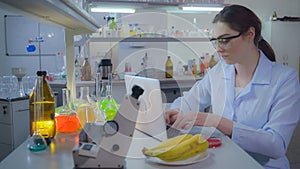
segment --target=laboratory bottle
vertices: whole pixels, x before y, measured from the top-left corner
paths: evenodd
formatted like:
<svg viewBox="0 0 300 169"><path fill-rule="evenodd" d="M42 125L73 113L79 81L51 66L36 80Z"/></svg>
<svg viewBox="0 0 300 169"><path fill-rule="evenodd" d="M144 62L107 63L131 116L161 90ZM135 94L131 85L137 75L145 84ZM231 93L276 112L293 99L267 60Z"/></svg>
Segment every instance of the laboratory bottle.
<svg viewBox="0 0 300 169"><path fill-rule="evenodd" d="M214 58L214 55L212 55L210 60L209 63L209 67L211 68L217 64L217 62Z"/></svg>
<svg viewBox="0 0 300 169"><path fill-rule="evenodd" d="M90 122L94 122L96 117L94 111L94 107L92 103L92 99L90 98L89 91L89 87L80 87L80 97L77 104L77 114L79 118L80 122L80 129L84 127L85 123Z"/></svg>
<svg viewBox="0 0 300 169"><path fill-rule="evenodd" d="M113 18L112 17L111 22L109 25L109 29L113 30L117 30L117 25L115 21L115 18Z"/></svg>
<svg viewBox="0 0 300 169"><path fill-rule="evenodd" d="M118 109L118 105L114 98L113 99L112 92L112 74L110 73L109 72L108 83L106 86L106 96L102 102L101 103L100 110L104 111L105 113L106 119L107 121L112 120L113 120L116 114Z"/></svg>
<svg viewBox="0 0 300 169"><path fill-rule="evenodd" d="M168 55L167 60L165 64L165 77L168 78L172 78L173 76L173 65L170 55L169 57Z"/></svg>
<svg viewBox="0 0 300 169"><path fill-rule="evenodd" d="M90 81L91 79L91 66L87 57L86 57L83 63L81 71L81 80L84 81Z"/></svg>
<svg viewBox="0 0 300 169"><path fill-rule="evenodd" d="M184 70L182 61L179 61L177 65L177 75L179 76L183 76L184 74Z"/></svg>
<svg viewBox="0 0 300 169"><path fill-rule="evenodd" d="M81 74L81 67L79 63L78 58L79 57L77 54L75 61L75 78L76 80L80 80Z"/></svg>
<svg viewBox="0 0 300 169"><path fill-rule="evenodd" d="M197 74L197 68L196 59L193 59L192 68L192 72L193 76L196 76Z"/></svg>
<svg viewBox="0 0 300 169"><path fill-rule="evenodd" d="M202 56L200 58L200 74L203 75L204 75L205 71L205 66L204 61L205 63L205 58L206 57Z"/></svg>
<svg viewBox="0 0 300 169"><path fill-rule="evenodd" d="M62 94L63 106L60 108L56 108L60 111L56 112L55 116L56 124L57 131L63 133L68 133L77 131L79 129L80 125L79 119L76 112L72 108L71 110L70 101L70 92L67 88L63 88L62 90Z"/></svg>
<svg viewBox="0 0 300 169"><path fill-rule="evenodd" d="M53 93L45 78L48 72L44 71L37 71L37 76L43 78L37 78L35 85L35 90L33 90L30 94L29 98L30 104L30 134L32 135L34 131L34 121L35 117L34 112L34 108L35 104L38 109L37 108L37 112L41 114L40 115L36 120L36 128L39 132L46 140L50 138L51 139L55 137L56 133L55 112L55 102ZM37 102L34 98L37 97L42 98ZM37 90L41 92L37 93L36 92ZM36 95L38 94L39 96Z"/></svg>

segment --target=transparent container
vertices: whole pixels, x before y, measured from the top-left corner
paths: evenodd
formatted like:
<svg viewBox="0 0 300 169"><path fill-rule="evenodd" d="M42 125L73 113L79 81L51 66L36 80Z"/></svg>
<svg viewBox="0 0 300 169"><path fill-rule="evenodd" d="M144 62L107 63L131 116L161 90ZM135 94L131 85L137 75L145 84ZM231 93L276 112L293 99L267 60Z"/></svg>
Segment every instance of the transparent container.
<svg viewBox="0 0 300 169"><path fill-rule="evenodd" d="M38 76L36 82L36 86L34 89L32 93L36 93L30 97L34 100L30 106L32 112L33 110L33 113L31 113L31 120L32 134L28 141L28 142L27 146L29 150L33 152L37 152L45 150L47 147L47 143L40 131L40 126L37 125L38 123L41 119L44 113L43 109L41 109L42 105L36 103L39 103L43 101L41 92L43 92L43 87L42 89L43 82L43 78L40 76Z"/></svg>
<svg viewBox="0 0 300 169"><path fill-rule="evenodd" d="M29 97L30 101L30 134L32 135L34 132L34 125L40 133L46 140L50 138L51 139L55 137L56 133L55 111L55 102L53 93L45 78L45 77L47 73L46 71L38 71L37 74L37 78L35 86L33 91L31 92ZM35 105L37 107L36 112L41 115L35 120L34 116L35 117L34 113L35 109ZM35 96L40 98L39 101L35 100ZM35 92L37 91L41 91L39 93ZM41 80L38 79L43 79Z"/></svg>
<svg viewBox="0 0 300 169"><path fill-rule="evenodd" d="M168 78L172 78L173 76L173 64L170 56L169 55L165 64L165 77Z"/></svg>
<svg viewBox="0 0 300 169"><path fill-rule="evenodd" d="M107 121L112 120L113 120L116 114L118 109L118 105L114 98L113 99L112 92L112 75L110 72L108 78L108 83L105 87L106 91L106 95L104 99L102 100L100 108L101 111L105 112L105 116Z"/></svg>
<svg viewBox="0 0 300 169"><path fill-rule="evenodd" d="M72 110L70 104L70 92L67 88L63 88L62 91L63 105L61 109L57 112L55 117L56 121L56 127L58 132L65 133L76 132L80 127L80 122L78 117L76 111Z"/></svg>
<svg viewBox="0 0 300 169"><path fill-rule="evenodd" d="M80 87L80 97L78 101L77 109L76 109L78 117L79 117L80 123L80 129L82 129L84 127L85 123L90 122L94 122L96 117L94 112L94 108L95 108L90 97L89 92L89 87Z"/></svg>
<svg viewBox="0 0 300 169"><path fill-rule="evenodd" d="M82 66L81 73L81 80L84 81L90 81L91 79L91 66L89 62L88 58L85 58L85 59Z"/></svg>

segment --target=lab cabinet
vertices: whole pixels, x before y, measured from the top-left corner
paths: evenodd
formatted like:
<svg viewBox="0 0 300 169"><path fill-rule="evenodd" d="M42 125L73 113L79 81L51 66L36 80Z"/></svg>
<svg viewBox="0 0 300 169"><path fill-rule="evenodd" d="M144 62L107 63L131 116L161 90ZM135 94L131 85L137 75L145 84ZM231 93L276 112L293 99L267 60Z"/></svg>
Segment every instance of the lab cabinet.
<svg viewBox="0 0 300 169"><path fill-rule="evenodd" d="M11 152L27 139L29 135L29 101L28 97L21 97L23 98L7 99L0 99L0 154L0 161L3 159Z"/></svg>

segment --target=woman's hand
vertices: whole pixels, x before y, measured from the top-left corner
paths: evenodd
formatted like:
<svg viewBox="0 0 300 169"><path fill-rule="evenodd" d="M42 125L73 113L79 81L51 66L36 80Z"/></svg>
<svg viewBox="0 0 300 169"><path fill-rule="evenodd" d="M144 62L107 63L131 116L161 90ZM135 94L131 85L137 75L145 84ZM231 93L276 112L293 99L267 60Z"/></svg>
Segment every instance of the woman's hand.
<svg viewBox="0 0 300 169"><path fill-rule="evenodd" d="M184 114L179 114L177 117L176 121L174 122L173 127L177 128L186 129L186 130L194 126L214 127L216 128L225 134L229 136L231 136L232 133L233 123L232 121L215 114L198 112L189 112L189 113L182 115Z"/></svg>
<svg viewBox="0 0 300 169"><path fill-rule="evenodd" d="M212 114L208 113L194 112L190 112L188 113L183 115L179 115L177 118L177 119L173 125L173 127L177 128L188 129L195 125L200 126L212 127L216 127L215 123L217 118Z"/></svg>
<svg viewBox="0 0 300 169"><path fill-rule="evenodd" d="M173 124L177 118L178 114L179 116L180 111L178 110L166 110L165 113L165 118L166 124Z"/></svg>

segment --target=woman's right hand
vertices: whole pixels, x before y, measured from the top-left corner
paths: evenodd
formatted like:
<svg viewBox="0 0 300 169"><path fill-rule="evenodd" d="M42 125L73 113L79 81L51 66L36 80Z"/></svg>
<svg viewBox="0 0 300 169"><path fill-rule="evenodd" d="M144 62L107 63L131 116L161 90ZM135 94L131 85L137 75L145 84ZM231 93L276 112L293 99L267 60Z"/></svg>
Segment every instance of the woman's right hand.
<svg viewBox="0 0 300 169"><path fill-rule="evenodd" d="M178 116L180 111L177 109L173 110L166 110L165 113L165 118L166 124L173 124L176 120Z"/></svg>

